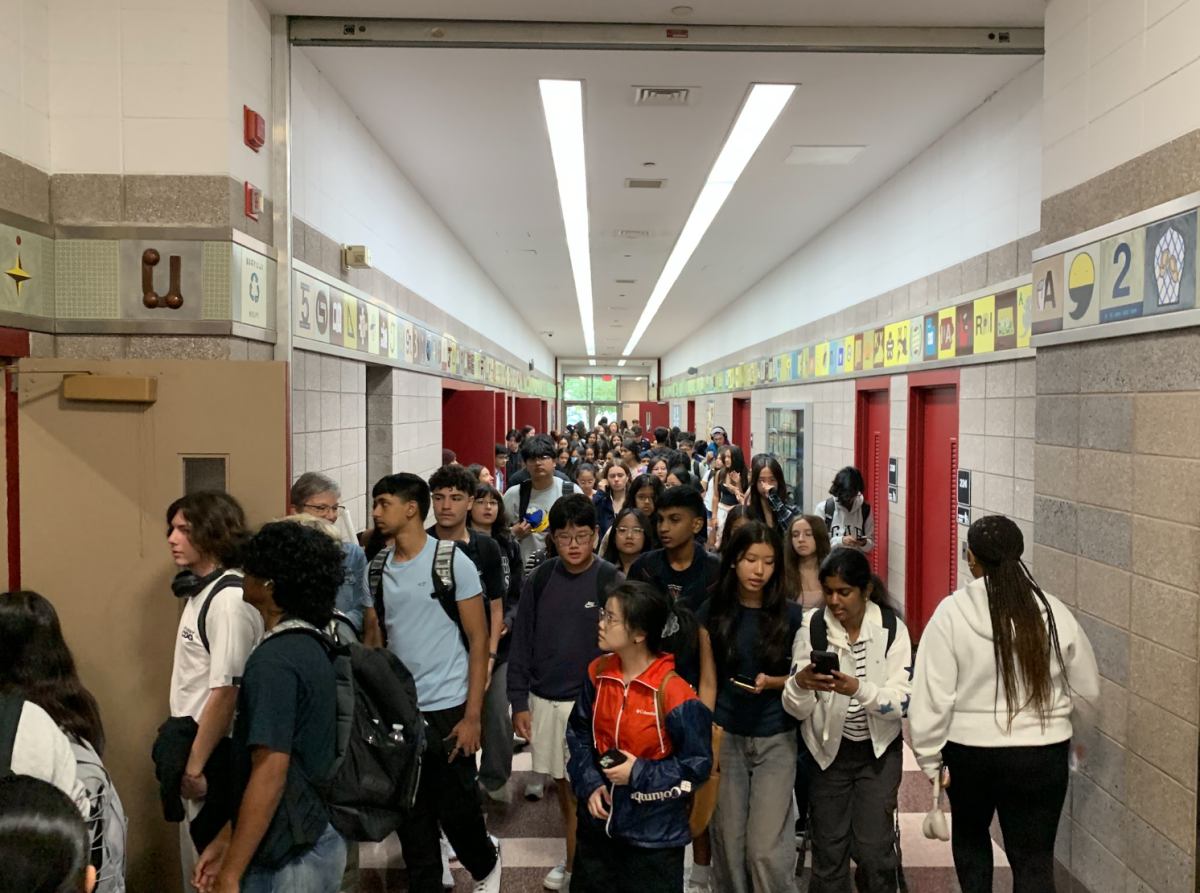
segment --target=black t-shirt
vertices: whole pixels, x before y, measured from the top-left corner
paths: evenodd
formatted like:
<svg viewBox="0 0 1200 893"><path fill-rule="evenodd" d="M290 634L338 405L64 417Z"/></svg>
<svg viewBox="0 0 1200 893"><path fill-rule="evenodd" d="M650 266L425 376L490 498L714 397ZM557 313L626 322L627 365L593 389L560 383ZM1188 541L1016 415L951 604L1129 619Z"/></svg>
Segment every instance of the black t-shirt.
<svg viewBox="0 0 1200 893"><path fill-rule="evenodd" d="M239 807L251 774L251 748L262 746L269 750L290 755L284 794L264 837L251 863L272 869L311 847L329 822L328 811L312 784L328 777L335 755L336 731L336 683L333 669L325 649L310 633L284 630L259 644L247 660L239 692L232 737L235 797Z"/></svg>
<svg viewBox="0 0 1200 893"><path fill-rule="evenodd" d="M804 620L801 605L789 601L786 605L790 628L785 655L773 664L767 664L757 652L758 627L761 609L740 606L736 629L737 655L732 665L726 665L725 654L715 653L718 686L714 722L730 733L747 737L765 737L783 733L795 728L796 720L782 707L782 691L768 690L756 695L730 682L732 676L743 676L752 680L760 673L775 676L787 675L790 671L791 645ZM705 627L709 629L709 615L712 601L701 606L698 616Z"/></svg>
<svg viewBox="0 0 1200 893"><path fill-rule="evenodd" d="M639 556L631 567L628 579L648 582L670 595L680 604L694 612L709 598L717 580L720 566L720 556L708 553L700 544L694 544L693 560L687 569L678 572L671 566L666 549L656 549Z"/></svg>

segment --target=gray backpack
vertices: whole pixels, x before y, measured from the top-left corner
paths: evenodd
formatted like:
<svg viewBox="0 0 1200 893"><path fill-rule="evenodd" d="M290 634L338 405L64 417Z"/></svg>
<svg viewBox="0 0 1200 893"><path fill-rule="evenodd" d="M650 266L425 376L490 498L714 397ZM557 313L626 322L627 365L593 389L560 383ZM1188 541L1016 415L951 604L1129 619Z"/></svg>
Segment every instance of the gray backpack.
<svg viewBox="0 0 1200 893"><path fill-rule="evenodd" d="M119 795L99 756L88 742L75 740L68 735L76 761L76 778L86 789L91 806L88 826L92 843L91 864L97 868L97 881L93 893L125 893L125 857L127 821Z"/></svg>

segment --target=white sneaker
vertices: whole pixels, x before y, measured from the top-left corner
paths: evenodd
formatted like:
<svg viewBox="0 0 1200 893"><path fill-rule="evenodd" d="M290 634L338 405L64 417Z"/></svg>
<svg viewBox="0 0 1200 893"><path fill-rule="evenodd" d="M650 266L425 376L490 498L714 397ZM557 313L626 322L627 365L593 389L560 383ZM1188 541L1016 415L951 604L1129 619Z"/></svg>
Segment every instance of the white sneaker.
<svg viewBox="0 0 1200 893"><path fill-rule="evenodd" d="M527 801L540 801L544 796L544 784L541 782L527 782L525 788L524 796Z"/></svg>
<svg viewBox="0 0 1200 893"><path fill-rule="evenodd" d="M693 865L689 875L686 893L710 893L711 889L711 866L703 866Z"/></svg>
<svg viewBox="0 0 1200 893"><path fill-rule="evenodd" d="M567 880L568 874L566 870L566 859L564 858L546 875L543 881L543 887L548 890L558 891L563 889Z"/></svg>
<svg viewBox="0 0 1200 893"><path fill-rule="evenodd" d="M454 890L455 883L450 866L450 860L455 857L454 851L444 834L440 838L441 859L442 867L442 884L444 889L449 890Z"/></svg>
<svg viewBox="0 0 1200 893"><path fill-rule="evenodd" d="M502 868L501 843L494 835L490 837L496 849L496 862L492 871L483 879L476 882L474 888L474 893L499 893L500 889Z"/></svg>
<svg viewBox="0 0 1200 893"><path fill-rule="evenodd" d="M485 793L489 799L495 802L506 805L511 804L512 798L511 792L507 783L494 790L485 789Z"/></svg>

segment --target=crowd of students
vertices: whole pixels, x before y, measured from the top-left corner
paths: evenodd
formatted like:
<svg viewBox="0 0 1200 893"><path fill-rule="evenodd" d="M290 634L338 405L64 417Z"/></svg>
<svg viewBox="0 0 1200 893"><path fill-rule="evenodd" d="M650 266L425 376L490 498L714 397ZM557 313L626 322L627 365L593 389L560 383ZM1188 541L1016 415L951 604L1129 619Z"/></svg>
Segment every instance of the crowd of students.
<svg viewBox="0 0 1200 893"><path fill-rule="evenodd" d="M393 662L414 693L422 728L391 727L394 739L421 738L412 790L393 812L412 892L432 893L453 884L445 861L451 849L482 893L499 891L503 845L486 829L483 798L509 803L515 737L530 747L533 771L552 781L565 828L566 856L544 879L546 889L594 893L774 893L791 888L805 847L812 852L811 893L845 893L854 859L858 890L897 890L896 807L902 772L902 721L907 714L918 764L945 788L954 808L953 854L964 893L992 890L990 823L998 813L1017 893L1052 890L1053 843L1066 789L1074 710L1099 696L1095 658L1071 611L1040 589L1022 562L1023 535L1007 517L981 517L968 531L972 583L941 601L915 654L901 611L869 564L875 528L859 471L843 468L810 514L793 503L779 463L764 453L747 459L719 427L709 443L660 427L649 441L639 427L604 422L558 435L513 430L489 466L459 466L453 456L427 480L401 471L374 483L371 529L348 537L337 482L308 472L292 486L290 516L251 533L235 497L215 491L186 495L167 508L165 522L181 611L166 718L152 753L165 818L178 823L186 892L335 893L357 885L357 844L340 833L327 782L344 751L335 627ZM34 592L0 596L0 776L0 893L124 890L124 820L119 798L103 767L104 735L98 705L79 678L51 603Z"/></svg>

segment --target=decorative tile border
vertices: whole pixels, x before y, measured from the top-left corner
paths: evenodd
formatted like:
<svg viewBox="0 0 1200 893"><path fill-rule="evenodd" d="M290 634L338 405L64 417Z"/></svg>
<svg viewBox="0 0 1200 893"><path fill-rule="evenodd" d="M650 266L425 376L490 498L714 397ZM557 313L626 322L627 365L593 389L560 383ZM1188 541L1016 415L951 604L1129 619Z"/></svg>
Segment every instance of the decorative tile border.
<svg viewBox="0 0 1200 893"><path fill-rule="evenodd" d="M915 364L936 364L968 357L1016 351L1030 346L1033 301L1031 284L1018 286L928 311L920 315L855 332L710 374L673 381L662 386L662 399L734 391L778 383L821 379L877 370L885 373Z"/></svg>
<svg viewBox="0 0 1200 893"><path fill-rule="evenodd" d="M298 348L392 365L436 372L442 376L483 383L548 399L555 399L557 392L555 383L538 378L473 348L461 344L448 333L440 333L423 323L410 319L380 300L300 261L294 261L292 296L293 334Z"/></svg>

